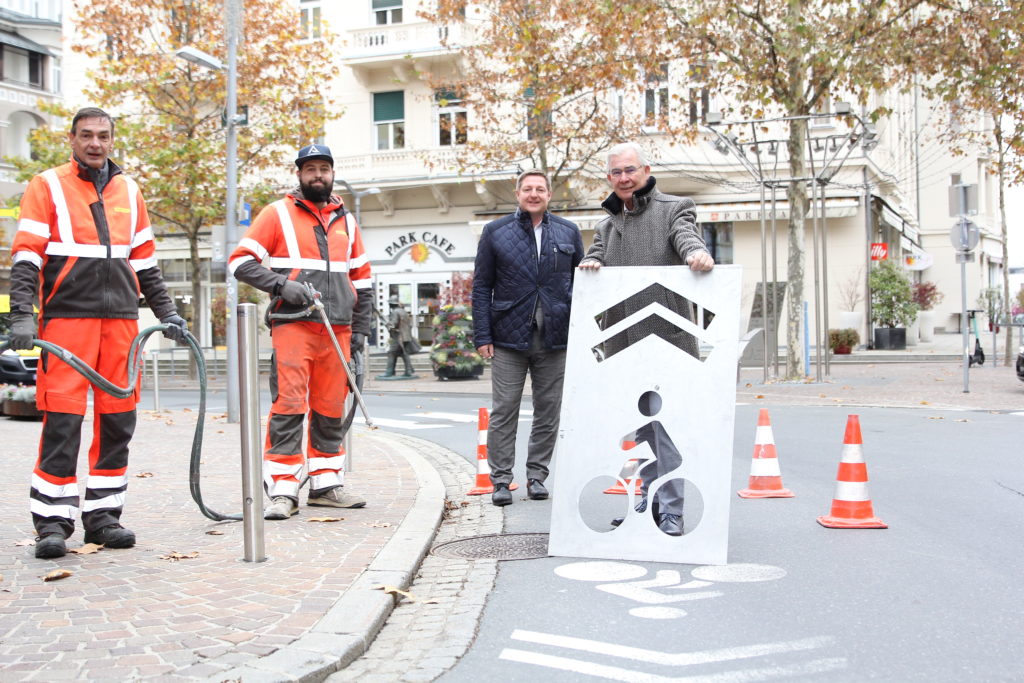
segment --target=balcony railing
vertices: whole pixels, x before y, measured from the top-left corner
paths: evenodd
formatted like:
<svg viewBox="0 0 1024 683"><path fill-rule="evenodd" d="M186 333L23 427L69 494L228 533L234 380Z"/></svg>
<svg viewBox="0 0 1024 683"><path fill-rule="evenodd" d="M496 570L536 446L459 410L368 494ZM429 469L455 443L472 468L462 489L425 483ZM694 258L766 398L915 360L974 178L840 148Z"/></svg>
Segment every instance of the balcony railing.
<svg viewBox="0 0 1024 683"><path fill-rule="evenodd" d="M431 149L410 149L381 151L367 154L336 158L334 167L337 177L352 181L369 180L386 181L390 178L397 179L415 177L427 178L454 173L458 168L455 151L450 148L435 148Z"/></svg>
<svg viewBox="0 0 1024 683"><path fill-rule="evenodd" d="M349 47L344 54L345 61L349 63L362 63L408 55L454 52L455 47L465 44L470 32L463 26L459 25L452 27L441 26L426 22L383 25L349 31ZM444 47L441 41L448 41L449 48Z"/></svg>

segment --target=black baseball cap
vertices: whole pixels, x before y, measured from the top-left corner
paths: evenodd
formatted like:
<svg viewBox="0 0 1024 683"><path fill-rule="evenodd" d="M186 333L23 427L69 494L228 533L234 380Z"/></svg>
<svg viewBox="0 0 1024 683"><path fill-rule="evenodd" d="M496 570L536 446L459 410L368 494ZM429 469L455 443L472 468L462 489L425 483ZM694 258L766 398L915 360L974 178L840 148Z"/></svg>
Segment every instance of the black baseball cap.
<svg viewBox="0 0 1024 683"><path fill-rule="evenodd" d="M295 160L296 166L300 168L306 161L315 160L327 160L333 168L333 157L330 148L325 145L320 145L312 144L304 147L300 149Z"/></svg>

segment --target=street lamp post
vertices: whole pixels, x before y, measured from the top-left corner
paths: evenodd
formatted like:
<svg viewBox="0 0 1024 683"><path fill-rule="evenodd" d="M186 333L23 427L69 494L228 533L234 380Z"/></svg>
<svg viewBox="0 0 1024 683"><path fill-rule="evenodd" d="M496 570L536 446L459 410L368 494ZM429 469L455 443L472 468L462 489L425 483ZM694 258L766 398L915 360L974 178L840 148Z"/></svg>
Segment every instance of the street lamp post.
<svg viewBox="0 0 1024 683"><path fill-rule="evenodd" d="M336 179L335 184L343 187L347 193L352 195L354 199L354 211L357 224L362 228L361 220L360 203L363 196L381 194L381 189L377 187L373 187L360 191L354 189L346 180L340 179Z"/></svg>
<svg viewBox="0 0 1024 683"><path fill-rule="evenodd" d="M226 104L226 204L224 250L223 259L227 260L237 243L237 123L237 55L242 0L225 0L227 55L227 64L200 50L190 47L183 47L176 54L189 62L217 71L226 71L227 81ZM227 272L225 277L226 291L227 399L228 422L239 423L239 360L237 342L237 281Z"/></svg>

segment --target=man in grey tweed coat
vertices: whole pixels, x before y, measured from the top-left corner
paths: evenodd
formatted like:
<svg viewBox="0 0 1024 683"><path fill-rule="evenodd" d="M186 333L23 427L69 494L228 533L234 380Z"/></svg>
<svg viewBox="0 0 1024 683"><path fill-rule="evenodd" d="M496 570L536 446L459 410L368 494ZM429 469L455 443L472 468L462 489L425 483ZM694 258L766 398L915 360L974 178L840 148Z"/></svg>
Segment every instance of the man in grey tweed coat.
<svg viewBox="0 0 1024 683"><path fill-rule="evenodd" d="M691 199L664 194L658 190L644 151L636 143L622 143L611 148L608 153L607 176L613 191L602 204L609 216L596 226L593 243L579 267L584 272L606 266L647 266L688 265L692 271L711 271L714 261L697 229L695 204ZM636 442L647 441L657 460L640 471L644 484L642 501L636 506L639 513L647 510L647 485L652 479L678 468L682 457L658 421L637 430ZM651 333L698 357L697 339L660 319L654 319L606 342L604 352L607 358ZM674 478L659 488L652 510L659 527L666 534L678 536L683 534L683 485L681 479ZM693 319L690 302L668 291L635 298L610 310L603 324L606 328L656 301L689 320ZM640 411L646 415L654 415L660 408L660 397L649 391L640 401ZM622 522L620 517L612 522L616 526Z"/></svg>

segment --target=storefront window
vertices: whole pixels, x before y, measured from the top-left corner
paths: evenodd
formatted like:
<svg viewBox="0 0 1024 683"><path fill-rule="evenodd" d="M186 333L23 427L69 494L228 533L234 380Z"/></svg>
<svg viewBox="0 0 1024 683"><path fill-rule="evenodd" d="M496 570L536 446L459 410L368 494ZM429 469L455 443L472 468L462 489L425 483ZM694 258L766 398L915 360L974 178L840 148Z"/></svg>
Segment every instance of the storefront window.
<svg viewBox="0 0 1024 683"><path fill-rule="evenodd" d="M719 223L705 223L701 225L703 239L716 263L721 264L734 264L733 245L733 222L721 222Z"/></svg>

